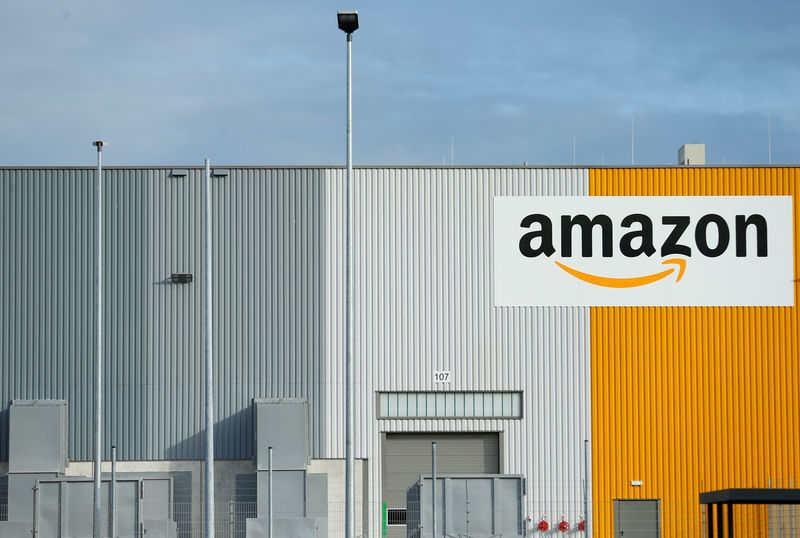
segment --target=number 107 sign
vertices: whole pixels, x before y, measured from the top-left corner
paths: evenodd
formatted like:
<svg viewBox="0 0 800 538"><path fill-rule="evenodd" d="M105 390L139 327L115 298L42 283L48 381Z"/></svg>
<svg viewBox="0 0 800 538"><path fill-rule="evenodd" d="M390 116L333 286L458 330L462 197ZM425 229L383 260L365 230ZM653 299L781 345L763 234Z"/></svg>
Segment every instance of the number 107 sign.
<svg viewBox="0 0 800 538"><path fill-rule="evenodd" d="M435 383L451 383L451 371L434 371L434 375L433 375Z"/></svg>

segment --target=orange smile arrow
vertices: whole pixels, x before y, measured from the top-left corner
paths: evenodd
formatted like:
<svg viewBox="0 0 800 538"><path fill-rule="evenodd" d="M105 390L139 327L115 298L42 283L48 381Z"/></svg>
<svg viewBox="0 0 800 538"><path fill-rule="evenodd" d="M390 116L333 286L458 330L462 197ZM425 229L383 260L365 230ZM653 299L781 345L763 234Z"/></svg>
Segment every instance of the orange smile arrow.
<svg viewBox="0 0 800 538"><path fill-rule="evenodd" d="M637 277L624 278L606 277L588 274L572 268L555 261L556 265L571 275L588 283L599 286L615 288L627 288L643 286L660 280L673 273L677 269L673 268L654 274ZM676 283L680 281L684 273L686 266L686 260L682 259L674 258L663 261L662 264L674 264L678 266L679 270Z"/></svg>

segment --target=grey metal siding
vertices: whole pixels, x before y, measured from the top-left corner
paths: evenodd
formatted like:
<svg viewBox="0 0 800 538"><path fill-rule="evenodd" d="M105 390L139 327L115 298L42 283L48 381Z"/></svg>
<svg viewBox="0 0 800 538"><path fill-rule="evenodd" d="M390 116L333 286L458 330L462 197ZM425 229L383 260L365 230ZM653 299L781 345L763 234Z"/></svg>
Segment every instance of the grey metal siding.
<svg viewBox="0 0 800 538"><path fill-rule="evenodd" d="M354 193L354 349L356 384L357 457L370 458L371 525L380 523L381 432L502 432L502 472L526 475L529 481L528 510L533 515L561 513L577 518L583 459L582 442L589 434L589 316L587 308L497 308L492 305L494 195L588 195L588 171L581 169L487 168L357 168ZM252 457L251 397L305 397L311 402L313 457L344 458L343 311L343 169L232 167L228 176L214 178L214 275L217 447L218 458ZM171 177L168 168L139 169L107 168L105 352L106 447L116 441L120 460L202 459L203 377L202 169L194 166L185 177ZM78 169L0 170L0 304L0 431L8 432L8 405L12 399L59 398L70 400L70 459L90 459L94 341L94 168ZM376 420L375 391L443 390L523 391L523 419L444 419ZM451 369L454 381L446 387L433 384L433 369ZM193 272L193 284L174 284L168 279L172 272ZM0 459L8 459L7 443L0 443Z"/></svg>
<svg viewBox="0 0 800 538"><path fill-rule="evenodd" d="M218 427L218 447L223 457L252 457L252 412L250 402L253 397L307 398L311 404L313 440L312 454L317 455L325 429L324 421L319 418L326 373L322 359L322 321L324 313L325 291L321 275L324 264L323 232L325 187L321 171L316 169L231 169L228 179L216 179L215 270L215 350L218 384L222 389L217 399Z"/></svg>
<svg viewBox="0 0 800 538"><path fill-rule="evenodd" d="M0 460L8 460L9 407L12 399L36 399L47 398L68 399L70 406L70 454L90 453L91 436L82 435L80 427L74 427L80 416L87 417L91 428L91 373L93 369L90 357L94 347L93 335L86 330L88 320L94 317L94 297L80 292L92 288L94 279L93 247L94 215L91 209L94 198L90 170L2 170L0 186L0 304L3 312L0 321L0 344L2 351L0 366L0 431L4 438L0 446Z"/></svg>
<svg viewBox="0 0 800 538"><path fill-rule="evenodd" d="M111 443L117 443L120 460L203 458L203 283L202 168L190 168L186 177L170 177L170 169L105 168L105 268L104 433L108 459ZM324 423L319 418L325 387L325 368L321 359L325 292L323 279L325 186L320 169L231 168L229 176L214 178L214 329L216 440L215 453L218 458L249 458L252 454L251 397L304 397L311 401L316 454L324 436ZM95 309L94 168L80 169L0 169L0 305L0 432L8 432L8 407L12 399L67 399L69 403L69 458L87 461L91 456ZM172 272L194 273L193 284L177 284L170 281ZM8 460L8 442L0 443L0 460Z"/></svg>
<svg viewBox="0 0 800 538"><path fill-rule="evenodd" d="M529 481L526 511L533 515L565 513L575 521L582 510L583 442L590 434L589 365L589 308L498 308L493 306L493 198L497 195L588 196L588 171L584 169L484 168L436 168L358 168L354 175L354 345L356 391L356 457L381 462L380 432L503 432L502 473L524 474ZM523 419L376 419L376 391L419 391L423 390L523 390ZM327 256L328 312L326 323L326 359L330 372L342 371L343 349L342 257ZM344 384L332 375L326 413L329 430L326 447L327 457L344 457ZM344 170L331 170L327 233L328 248L342 250ZM370 465L372 530L380 528L381 465ZM452 370L452 384L439 386L433 382L433 370Z"/></svg>

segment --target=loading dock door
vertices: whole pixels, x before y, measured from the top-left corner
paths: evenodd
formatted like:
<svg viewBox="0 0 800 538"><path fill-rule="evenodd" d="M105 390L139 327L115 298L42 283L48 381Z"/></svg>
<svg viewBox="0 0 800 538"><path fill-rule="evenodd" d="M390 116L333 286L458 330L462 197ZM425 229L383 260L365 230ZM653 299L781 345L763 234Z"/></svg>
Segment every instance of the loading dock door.
<svg viewBox="0 0 800 538"><path fill-rule="evenodd" d="M614 500L615 534L616 538L660 538L660 500L626 500L618 499Z"/></svg>
<svg viewBox="0 0 800 538"><path fill-rule="evenodd" d="M386 433L382 447L382 499L391 515L389 523L405 522L405 509L414 509L414 507L406 507L406 496L408 488L416 481L420 474L431 474L431 443L435 441L437 445L437 474L500 474L499 441L499 434L495 432L489 433ZM406 537L406 524L390 524L387 529L387 537Z"/></svg>

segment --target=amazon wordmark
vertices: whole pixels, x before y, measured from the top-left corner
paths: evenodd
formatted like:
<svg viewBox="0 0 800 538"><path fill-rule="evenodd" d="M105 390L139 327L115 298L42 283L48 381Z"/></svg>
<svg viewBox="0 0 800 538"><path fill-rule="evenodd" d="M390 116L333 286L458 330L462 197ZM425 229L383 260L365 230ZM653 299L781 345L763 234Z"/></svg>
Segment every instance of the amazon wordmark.
<svg viewBox="0 0 800 538"><path fill-rule="evenodd" d="M749 252L761 257L768 257L768 244L767 221L761 214L735 215L734 223L729 223L722 215L711 213L702 216L693 223L691 216L679 215L664 215L654 231L654 222L648 215L637 213L626 215L616 227L610 215L600 214L590 217L584 214L560 215L560 231L554 233L554 225L549 216L539 213L533 213L524 217L520 224L521 228L530 230L522 235L519 241L519 251L524 257L533 258L541 255L550 256L556 252L556 240L560 240L560 257L565 258L572 257L576 240L580 242L580 257L592 257L595 252L594 246L595 230L599 231L601 257L614 257L615 237L619 237L618 250L624 257L652 256L658 252L662 256L679 255L691 257L695 250L704 256L714 258L722 255L730 246L732 233L737 257L747 257ZM755 249L748 249L748 239L755 239Z"/></svg>

